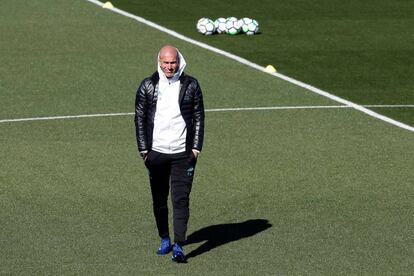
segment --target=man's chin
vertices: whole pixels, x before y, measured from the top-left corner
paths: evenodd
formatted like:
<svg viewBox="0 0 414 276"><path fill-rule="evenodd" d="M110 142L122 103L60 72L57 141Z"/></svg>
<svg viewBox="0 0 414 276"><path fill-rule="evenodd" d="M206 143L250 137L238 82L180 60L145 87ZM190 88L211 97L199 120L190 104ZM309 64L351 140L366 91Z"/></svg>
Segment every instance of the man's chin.
<svg viewBox="0 0 414 276"><path fill-rule="evenodd" d="M163 70L164 75L168 78L170 78L174 76L175 72L167 72Z"/></svg>

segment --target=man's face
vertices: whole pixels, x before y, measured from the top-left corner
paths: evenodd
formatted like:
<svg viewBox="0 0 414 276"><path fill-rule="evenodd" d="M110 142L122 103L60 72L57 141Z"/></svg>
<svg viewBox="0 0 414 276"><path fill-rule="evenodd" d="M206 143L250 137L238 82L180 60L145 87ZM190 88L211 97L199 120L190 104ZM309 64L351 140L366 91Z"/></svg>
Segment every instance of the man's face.
<svg viewBox="0 0 414 276"><path fill-rule="evenodd" d="M166 51L166 52L160 54L160 66L162 71L163 71L167 78L173 77L176 72L178 68L177 53L172 51Z"/></svg>

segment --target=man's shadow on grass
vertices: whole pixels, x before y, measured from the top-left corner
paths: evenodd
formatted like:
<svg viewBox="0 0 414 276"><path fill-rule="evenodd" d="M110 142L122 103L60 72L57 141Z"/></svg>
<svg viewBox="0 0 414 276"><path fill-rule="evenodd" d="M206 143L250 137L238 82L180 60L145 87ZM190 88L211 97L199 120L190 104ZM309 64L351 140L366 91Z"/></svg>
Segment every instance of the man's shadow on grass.
<svg viewBox="0 0 414 276"><path fill-rule="evenodd" d="M244 222L238 223L234 223L214 225L206 227L196 231L188 236L186 244L190 244L197 243L204 241L204 243L194 250L187 254L187 259L198 256L211 250L219 246L248 237L252 236L269 228L273 225L264 219L254 219L252 220L248 220Z"/></svg>

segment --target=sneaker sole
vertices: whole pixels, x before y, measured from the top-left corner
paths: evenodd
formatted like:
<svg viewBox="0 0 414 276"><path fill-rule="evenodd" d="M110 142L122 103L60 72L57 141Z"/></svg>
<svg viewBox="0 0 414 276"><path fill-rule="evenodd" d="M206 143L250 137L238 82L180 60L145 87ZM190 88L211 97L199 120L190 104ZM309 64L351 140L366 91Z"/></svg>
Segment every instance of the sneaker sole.
<svg viewBox="0 0 414 276"><path fill-rule="evenodd" d="M169 254L172 250L168 250L170 251L163 253L165 252L158 252L157 250L156 254L159 256L161 256Z"/></svg>

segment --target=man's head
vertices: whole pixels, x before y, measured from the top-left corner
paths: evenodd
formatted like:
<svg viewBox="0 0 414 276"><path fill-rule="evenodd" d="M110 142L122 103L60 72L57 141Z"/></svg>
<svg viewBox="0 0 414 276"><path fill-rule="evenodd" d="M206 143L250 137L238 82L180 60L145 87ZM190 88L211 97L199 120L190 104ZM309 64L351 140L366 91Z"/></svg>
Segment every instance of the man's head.
<svg viewBox="0 0 414 276"><path fill-rule="evenodd" d="M163 71L167 78L170 78L174 76L174 75L177 71L179 67L179 57L177 48L174 47L170 45L166 45L160 49L159 56L159 63L162 71Z"/></svg>

